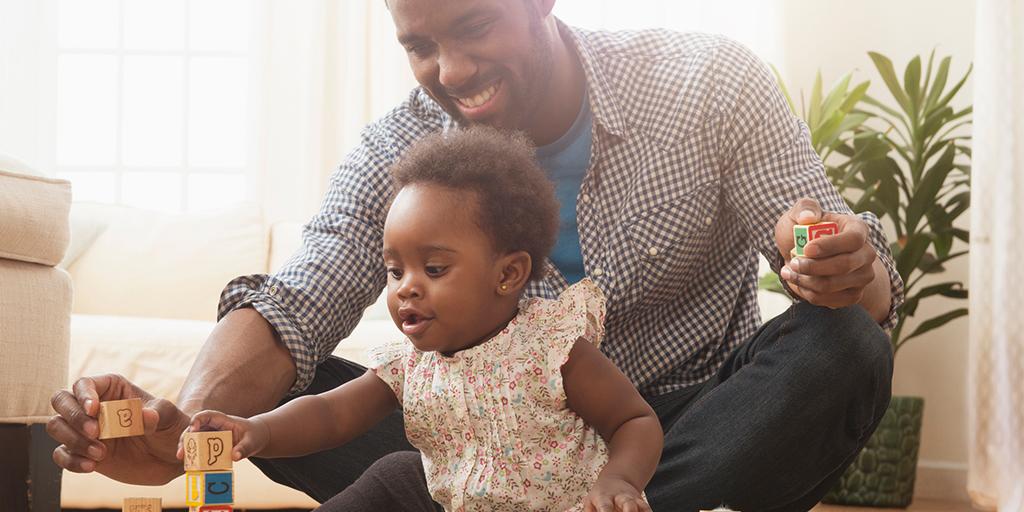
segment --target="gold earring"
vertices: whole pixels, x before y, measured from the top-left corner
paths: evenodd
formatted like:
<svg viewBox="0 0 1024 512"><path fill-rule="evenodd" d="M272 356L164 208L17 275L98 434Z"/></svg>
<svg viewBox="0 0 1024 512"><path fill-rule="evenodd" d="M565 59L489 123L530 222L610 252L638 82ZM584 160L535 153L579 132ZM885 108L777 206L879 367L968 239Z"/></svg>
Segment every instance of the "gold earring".
<svg viewBox="0 0 1024 512"><path fill-rule="evenodd" d="M507 291L508 287L507 284L502 284L500 287L501 290L503 291Z"/></svg>

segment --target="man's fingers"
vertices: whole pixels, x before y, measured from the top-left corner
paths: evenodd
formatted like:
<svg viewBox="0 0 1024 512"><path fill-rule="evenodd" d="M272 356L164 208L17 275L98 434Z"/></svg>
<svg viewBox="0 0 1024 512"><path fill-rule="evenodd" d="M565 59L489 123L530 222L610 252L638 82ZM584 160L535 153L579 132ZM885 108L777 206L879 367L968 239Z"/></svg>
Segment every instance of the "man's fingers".
<svg viewBox="0 0 1024 512"><path fill-rule="evenodd" d="M66 390L60 390L54 394L51 400L51 405L56 412L62 417L76 430L91 439L97 439L99 434L99 426L97 421L94 416L88 414L80 401L76 397ZM54 438L58 441L65 442L65 440ZM98 402L96 405L98 413Z"/></svg>
<svg viewBox="0 0 1024 512"><path fill-rule="evenodd" d="M96 441L92 441L73 428L62 416L57 415L50 418L45 427L47 432L52 438L60 443L71 453L98 461L104 457L106 449L102 442Z"/></svg>
<svg viewBox="0 0 1024 512"><path fill-rule="evenodd" d="M822 209L820 205L816 200L809 198L800 198L790 210L790 216L794 223L799 224L812 224L820 221L823 215Z"/></svg>
<svg viewBox="0 0 1024 512"><path fill-rule="evenodd" d="M845 274L835 275L808 275L791 271L783 272L783 277L787 282L820 295L825 295L840 292L852 288L864 288L874 279L874 269L870 264ZM799 265L803 268L805 261Z"/></svg>
<svg viewBox="0 0 1024 512"><path fill-rule="evenodd" d="M801 275L810 276L836 276L850 273L867 266L871 266L877 257L873 250L861 250L850 253L841 253L837 255L823 258L795 257L788 264L791 271Z"/></svg>
<svg viewBox="0 0 1024 512"><path fill-rule="evenodd" d="M824 236L811 241L804 247L804 252L808 257L823 258L843 253L851 253L859 250L867 245L868 231L866 224L858 221L849 222L848 220L839 224L840 231L837 235Z"/></svg>
<svg viewBox="0 0 1024 512"><path fill-rule="evenodd" d="M52 458L55 464L70 471L78 473L88 473L94 471L96 467L96 462L90 459L71 453L66 446L62 445L54 450Z"/></svg>

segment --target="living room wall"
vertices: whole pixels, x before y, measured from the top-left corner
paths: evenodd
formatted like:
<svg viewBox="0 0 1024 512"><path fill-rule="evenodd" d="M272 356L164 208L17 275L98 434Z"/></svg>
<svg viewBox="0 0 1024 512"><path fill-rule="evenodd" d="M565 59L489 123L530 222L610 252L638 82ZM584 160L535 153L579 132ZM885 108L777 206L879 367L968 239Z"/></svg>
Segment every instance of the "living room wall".
<svg viewBox="0 0 1024 512"><path fill-rule="evenodd" d="M865 0L854 3L824 2L812 0L786 0L782 19L786 27L783 32L785 61L778 67L796 100L798 88L809 92L816 71L820 68L827 85L848 72L856 69L855 80L872 80L870 93L887 102L891 98L867 55L867 51L877 51L891 57L900 77L906 63L915 55L926 55L934 48L937 56L952 55L950 78L962 76L973 57L975 0L902 0L895 2L884 0ZM897 354L893 394L925 397L925 411L916 495L966 500L967 438L967 398L968 320L962 318L910 342ZM965 307L965 302L940 298L923 302L917 316L926 319L955 307ZM968 258L961 258L949 264L942 280L959 280L968 285ZM960 109L972 100L972 88L970 79L958 95ZM962 228L970 228L968 212L959 219ZM908 333L918 323L910 321Z"/></svg>

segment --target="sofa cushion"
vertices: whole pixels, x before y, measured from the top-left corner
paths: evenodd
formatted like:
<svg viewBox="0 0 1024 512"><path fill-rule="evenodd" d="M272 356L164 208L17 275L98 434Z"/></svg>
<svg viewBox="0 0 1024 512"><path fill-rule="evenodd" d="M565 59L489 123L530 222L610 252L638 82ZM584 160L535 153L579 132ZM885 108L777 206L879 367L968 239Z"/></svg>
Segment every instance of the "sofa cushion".
<svg viewBox="0 0 1024 512"><path fill-rule="evenodd" d="M71 284L67 273L60 269L31 263L0 259L0 359L0 422L19 423L45 422L52 413L49 399L56 390L64 387L68 369L69 322L71 297Z"/></svg>
<svg viewBox="0 0 1024 512"><path fill-rule="evenodd" d="M189 214L168 214L123 207L85 251L68 269L75 283L75 313L203 320L214 320L220 292L230 280L240 275L266 272L267 262L266 231L259 208L250 205L242 206L215 213Z"/></svg>
<svg viewBox="0 0 1024 512"><path fill-rule="evenodd" d="M67 180L55 179L24 173L22 165L15 165L5 159L0 161L0 166L6 165L10 168L18 168L20 172L13 172L0 167L0 258L4 258L53 266L61 261L69 241L68 215L71 199L71 185Z"/></svg>

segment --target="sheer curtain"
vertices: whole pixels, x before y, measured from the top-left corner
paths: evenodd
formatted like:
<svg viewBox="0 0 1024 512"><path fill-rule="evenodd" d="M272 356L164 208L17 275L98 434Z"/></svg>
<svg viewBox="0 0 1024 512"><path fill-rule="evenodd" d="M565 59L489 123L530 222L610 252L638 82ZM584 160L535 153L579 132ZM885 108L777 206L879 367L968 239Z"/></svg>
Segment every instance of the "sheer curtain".
<svg viewBox="0 0 1024 512"><path fill-rule="evenodd" d="M1024 317L1020 313L1020 306L1024 301L1024 271L1019 256L1024 253L1024 231L1020 220L1024 217L1024 175L1024 65L1024 4L1016 0L979 0L977 4L976 34L972 203L984 207L972 215L969 407L970 440L968 489L976 505L1005 512L1024 512L1024 338Z"/></svg>

